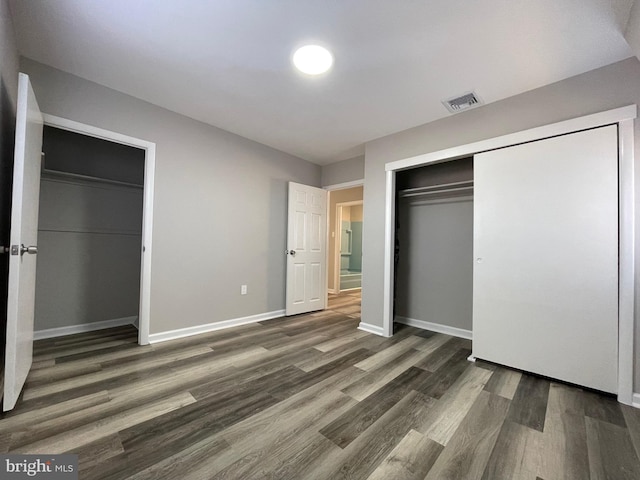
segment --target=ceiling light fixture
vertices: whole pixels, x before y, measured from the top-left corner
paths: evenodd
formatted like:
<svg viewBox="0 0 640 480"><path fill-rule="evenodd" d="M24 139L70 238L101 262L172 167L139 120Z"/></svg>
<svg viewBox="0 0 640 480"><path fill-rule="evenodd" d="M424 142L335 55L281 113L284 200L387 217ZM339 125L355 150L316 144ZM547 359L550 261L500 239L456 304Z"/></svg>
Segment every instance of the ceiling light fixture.
<svg viewBox="0 0 640 480"><path fill-rule="evenodd" d="M327 49L317 45L307 45L297 49L293 56L293 62L296 68L302 72L309 75L318 75L324 73L330 69L333 63L333 55Z"/></svg>

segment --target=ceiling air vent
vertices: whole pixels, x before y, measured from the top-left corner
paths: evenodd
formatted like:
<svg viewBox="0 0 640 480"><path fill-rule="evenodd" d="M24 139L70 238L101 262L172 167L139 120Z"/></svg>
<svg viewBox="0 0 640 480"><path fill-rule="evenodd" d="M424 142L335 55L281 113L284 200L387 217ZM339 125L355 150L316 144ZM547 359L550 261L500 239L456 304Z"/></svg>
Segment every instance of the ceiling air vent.
<svg viewBox="0 0 640 480"><path fill-rule="evenodd" d="M448 110L452 113L456 113L476 107L484 103L480 98L475 92L469 92L457 97L451 98L442 102Z"/></svg>

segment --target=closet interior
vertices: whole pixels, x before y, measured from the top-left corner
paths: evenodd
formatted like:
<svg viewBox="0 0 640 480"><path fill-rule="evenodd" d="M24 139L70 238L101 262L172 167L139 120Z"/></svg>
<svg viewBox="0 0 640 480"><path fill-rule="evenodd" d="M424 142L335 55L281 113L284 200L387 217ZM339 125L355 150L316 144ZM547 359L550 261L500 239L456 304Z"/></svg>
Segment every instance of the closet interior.
<svg viewBox="0 0 640 480"><path fill-rule="evenodd" d="M36 338L43 338L136 322L139 310L145 150L45 125L43 133L43 153L40 193L38 239L39 247L36 278L35 319Z"/></svg>
<svg viewBox="0 0 640 480"><path fill-rule="evenodd" d="M472 326L473 286L473 156L458 159L401 171L396 175L396 245L395 318L397 322L429 329L443 327L470 339Z"/></svg>

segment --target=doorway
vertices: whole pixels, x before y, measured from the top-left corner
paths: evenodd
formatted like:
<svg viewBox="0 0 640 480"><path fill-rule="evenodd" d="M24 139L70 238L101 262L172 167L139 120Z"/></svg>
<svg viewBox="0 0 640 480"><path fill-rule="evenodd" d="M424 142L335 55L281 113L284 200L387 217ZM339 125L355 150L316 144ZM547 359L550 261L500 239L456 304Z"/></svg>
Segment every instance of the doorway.
<svg viewBox="0 0 640 480"><path fill-rule="evenodd" d="M93 162L87 162L78 171L76 161L56 165L54 159L45 157L44 163L43 180L59 184L81 183L85 185L74 189L85 192L79 196L84 199L80 212L69 202L63 205L63 213L67 214L59 230L71 230L71 234L87 234L92 240L85 242L86 250L76 252L86 258L77 260L85 275L104 259L104 255L91 257L91 252L100 247L103 254L108 251L118 260L112 264L106 263L114 290L123 290L124 283L131 286L128 298L124 299L122 305L114 310L105 291L104 279L99 279L92 289L84 289L82 298L73 300L77 309L85 313L98 310L103 316L93 316L87 321L81 321L81 315L73 322L82 325L73 331L63 328L55 336L131 323L138 327L138 343L144 345L149 343L150 278L152 243L152 214L155 167L155 144L142 140L57 117L44 114L45 128L66 135L78 135L84 143L106 142L111 150L121 154L121 159L109 167L97 154ZM74 208L76 222L82 216L82 222L89 225L88 232L73 232L74 228L70 221ZM60 284L70 280L64 277L72 272L61 271ZM94 214L99 210L102 221L97 223ZM89 183L93 187L85 188ZM124 213L131 207L131 212Z"/></svg>
<svg viewBox="0 0 640 480"><path fill-rule="evenodd" d="M395 232L396 244L394 308L396 322L451 335L471 339L473 300L473 157L465 157L445 162L417 167L398 172L396 178L396 213Z"/></svg>
<svg viewBox="0 0 640 480"><path fill-rule="evenodd" d="M336 215L337 223L335 228L336 236L336 252L335 256L336 262L334 269L337 276L333 284L337 286L338 293L349 290L361 289L362 271L362 221L363 201L356 201L354 202L340 203L336 205Z"/></svg>
<svg viewBox="0 0 640 480"><path fill-rule="evenodd" d="M36 269L36 280L34 338L41 339L115 327L137 323L140 298L140 272L145 152L141 149L45 125L43 131L38 232L39 257Z"/></svg>
<svg viewBox="0 0 640 480"><path fill-rule="evenodd" d="M361 288L362 274L362 221L363 199L363 186L350 186L346 188L342 188L329 191L328 208L328 264L327 289L329 294L338 294L344 290ZM352 225L352 211L356 223Z"/></svg>

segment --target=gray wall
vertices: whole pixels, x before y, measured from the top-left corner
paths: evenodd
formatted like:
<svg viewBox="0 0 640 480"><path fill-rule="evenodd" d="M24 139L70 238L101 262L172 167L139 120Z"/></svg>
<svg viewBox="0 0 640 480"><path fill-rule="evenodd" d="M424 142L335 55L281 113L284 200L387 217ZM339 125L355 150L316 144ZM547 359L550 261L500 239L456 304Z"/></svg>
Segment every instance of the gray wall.
<svg viewBox="0 0 640 480"><path fill-rule="evenodd" d="M333 191L329 191L329 241L328 272L328 288L334 291L337 287L335 284L336 244L335 242L337 233L336 230L336 204L345 202L358 201L363 199L363 186Z"/></svg>
<svg viewBox="0 0 640 480"><path fill-rule="evenodd" d="M364 177L364 156L360 156L350 159L322 166L322 175L321 182L322 186L330 186L353 181L362 180Z"/></svg>
<svg viewBox="0 0 640 480"><path fill-rule="evenodd" d="M140 261L143 189L87 181L50 177L44 174L41 183L38 240L39 247L36 282L35 331L138 316L139 308Z"/></svg>
<svg viewBox="0 0 640 480"><path fill-rule="evenodd" d="M637 58L640 58L640 0L635 0L631 8L630 15L625 32L625 38L631 47Z"/></svg>
<svg viewBox="0 0 640 480"><path fill-rule="evenodd" d="M472 330L473 284L473 202L456 200L445 203L425 203L418 200L401 199L399 212L400 228L398 235L400 246L400 259L398 267L397 286L396 314L400 316L468 330Z"/></svg>
<svg viewBox="0 0 640 480"><path fill-rule="evenodd" d="M285 269L286 203L287 181L320 186L320 167L292 156L69 74L23 58L20 67L32 77L33 86L43 112L157 143L151 285L151 334L284 309L285 301ZM240 296L240 284L248 284L249 295Z"/></svg>
<svg viewBox="0 0 640 480"><path fill-rule="evenodd" d="M0 245L9 245L11 191L13 167L13 162L18 76L18 55L13 27L8 8L8 0L0 0ZM8 256L0 253L0 386L4 375L5 339L6 328L8 263ZM0 388L0 398L2 398L2 392Z"/></svg>
<svg viewBox="0 0 640 480"><path fill-rule="evenodd" d="M635 57L488 105L452 116L367 143L365 161L364 228L365 248L363 262L363 290L362 321L375 326L382 326L383 288L385 167L388 162L498 136L631 104L640 104L640 62ZM640 122L635 121L635 151L636 161L640 161ZM637 358L635 373L636 392L640 389L640 348L636 348ZM636 319L636 345L640 345L640 330ZM636 185L640 186L640 178L636 178ZM640 212L640 205L636 205L636 211ZM636 238L640 242L640 236L637 231ZM640 191L635 196L640 199ZM640 273L640 263L636 268ZM640 298L637 294L636 304Z"/></svg>

